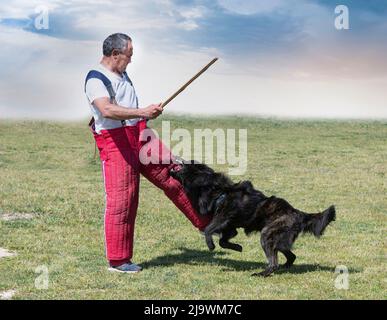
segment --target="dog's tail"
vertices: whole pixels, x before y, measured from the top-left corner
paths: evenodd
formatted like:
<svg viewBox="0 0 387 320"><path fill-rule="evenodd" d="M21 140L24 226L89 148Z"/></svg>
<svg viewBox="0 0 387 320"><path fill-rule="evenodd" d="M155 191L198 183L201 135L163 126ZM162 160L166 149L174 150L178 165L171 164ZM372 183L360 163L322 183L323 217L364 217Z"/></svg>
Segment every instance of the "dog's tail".
<svg viewBox="0 0 387 320"><path fill-rule="evenodd" d="M319 237L323 234L325 229L331 221L335 221L336 217L336 211L334 206L333 205L329 207L329 208L322 212L315 214L305 214L304 217L304 226L303 230L304 232L308 232L313 234L317 237Z"/></svg>

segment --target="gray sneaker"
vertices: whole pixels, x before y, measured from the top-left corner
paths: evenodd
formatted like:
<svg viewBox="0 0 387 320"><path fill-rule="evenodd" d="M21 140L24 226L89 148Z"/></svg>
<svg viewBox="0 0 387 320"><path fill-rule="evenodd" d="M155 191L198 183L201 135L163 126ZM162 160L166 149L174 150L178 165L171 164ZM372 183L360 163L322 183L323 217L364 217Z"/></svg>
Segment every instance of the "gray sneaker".
<svg viewBox="0 0 387 320"><path fill-rule="evenodd" d="M113 266L109 268L108 269L108 270L113 272L128 273L137 273L141 271L142 269L140 266L133 263L125 263L123 264L115 267Z"/></svg>

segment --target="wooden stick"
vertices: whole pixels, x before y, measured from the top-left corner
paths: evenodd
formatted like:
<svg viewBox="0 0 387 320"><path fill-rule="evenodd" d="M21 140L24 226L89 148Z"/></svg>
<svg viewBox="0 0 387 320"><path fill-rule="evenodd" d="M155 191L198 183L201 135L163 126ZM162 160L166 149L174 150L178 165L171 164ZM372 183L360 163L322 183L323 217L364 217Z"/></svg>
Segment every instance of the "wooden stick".
<svg viewBox="0 0 387 320"><path fill-rule="evenodd" d="M161 105L162 109L187 87L197 78L203 73L214 63L219 59L217 58L215 58L203 68L192 78L186 83L177 91L169 98L164 102Z"/></svg>

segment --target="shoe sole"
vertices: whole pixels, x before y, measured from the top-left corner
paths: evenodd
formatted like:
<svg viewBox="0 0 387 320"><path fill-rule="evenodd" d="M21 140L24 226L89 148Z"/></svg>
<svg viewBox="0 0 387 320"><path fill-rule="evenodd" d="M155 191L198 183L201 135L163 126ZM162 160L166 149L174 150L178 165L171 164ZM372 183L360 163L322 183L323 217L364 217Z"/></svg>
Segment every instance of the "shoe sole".
<svg viewBox="0 0 387 320"><path fill-rule="evenodd" d="M119 270L115 268L108 268L108 271L113 272L124 273L128 273L133 274L141 272L143 270L135 271L125 271Z"/></svg>

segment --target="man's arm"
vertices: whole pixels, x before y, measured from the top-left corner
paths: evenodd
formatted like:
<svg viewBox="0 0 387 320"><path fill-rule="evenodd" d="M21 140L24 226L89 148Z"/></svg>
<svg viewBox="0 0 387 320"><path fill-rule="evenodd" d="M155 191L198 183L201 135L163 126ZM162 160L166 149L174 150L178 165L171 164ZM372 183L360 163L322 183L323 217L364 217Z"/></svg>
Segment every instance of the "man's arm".
<svg viewBox="0 0 387 320"><path fill-rule="evenodd" d="M101 113L103 117L115 120L124 120L142 117L144 118L153 119L157 117L161 114L163 110L161 104L152 104L145 108L141 108L137 109L124 107L110 103L110 99L107 97L102 97L94 100L93 104Z"/></svg>

